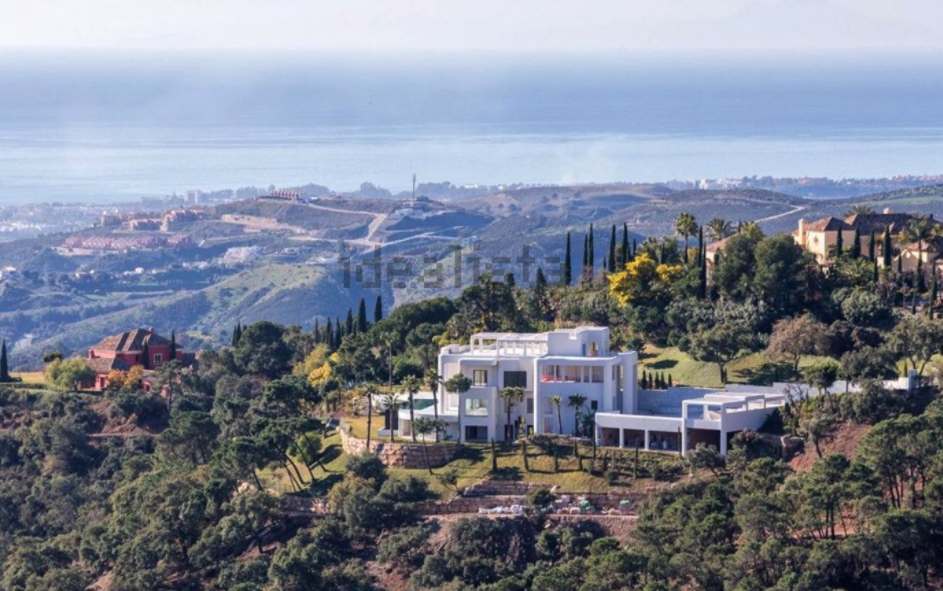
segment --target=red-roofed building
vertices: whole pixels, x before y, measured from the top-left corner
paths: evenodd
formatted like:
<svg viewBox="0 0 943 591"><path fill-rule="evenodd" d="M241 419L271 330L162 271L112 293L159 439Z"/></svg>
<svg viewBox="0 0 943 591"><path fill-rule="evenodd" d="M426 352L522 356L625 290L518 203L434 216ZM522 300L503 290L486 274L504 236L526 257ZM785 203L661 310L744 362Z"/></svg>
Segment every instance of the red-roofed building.
<svg viewBox="0 0 943 591"><path fill-rule="evenodd" d="M105 338L89 349L87 360L89 365L96 373L95 389L104 390L108 385L108 373L113 370L128 371L132 366L140 365L146 370L155 370L171 360L172 341L159 335L152 329L135 329ZM173 358L185 364L192 361L192 355L188 355L177 345Z"/></svg>

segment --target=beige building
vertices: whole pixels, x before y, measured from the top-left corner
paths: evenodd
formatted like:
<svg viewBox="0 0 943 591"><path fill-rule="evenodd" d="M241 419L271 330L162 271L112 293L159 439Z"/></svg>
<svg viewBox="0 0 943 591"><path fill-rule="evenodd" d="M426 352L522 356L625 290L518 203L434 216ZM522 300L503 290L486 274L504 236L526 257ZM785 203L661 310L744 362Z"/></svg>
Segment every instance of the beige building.
<svg viewBox="0 0 943 591"><path fill-rule="evenodd" d="M943 251L943 242L937 238L922 242L920 246L916 244L900 245L900 235L916 216L911 214L893 213L886 208L883 213L863 214L852 215L843 220L833 217L824 218L810 222L800 218L797 230L792 234L797 244L814 255L820 264L827 265L838 242L840 232L844 250L851 249L857 235L862 255L867 256L872 235L874 236L874 252L879 266L883 266L885 231L890 237L892 264L896 267L899 256L902 270L907 271L916 269L920 250L923 250L923 264L926 265L939 260Z"/></svg>

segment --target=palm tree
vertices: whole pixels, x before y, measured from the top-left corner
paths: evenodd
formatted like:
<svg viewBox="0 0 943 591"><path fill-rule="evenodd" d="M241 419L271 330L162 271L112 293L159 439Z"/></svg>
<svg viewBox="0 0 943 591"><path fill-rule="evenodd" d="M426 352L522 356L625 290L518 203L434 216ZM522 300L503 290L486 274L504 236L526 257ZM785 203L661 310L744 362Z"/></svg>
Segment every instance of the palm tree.
<svg viewBox="0 0 943 591"><path fill-rule="evenodd" d="M849 210L845 212L844 217L847 218L857 215L868 215L876 213L874 209L871 205L863 204L859 204L851 207Z"/></svg>
<svg viewBox="0 0 943 591"><path fill-rule="evenodd" d="M367 439L366 448L369 454L372 429L373 399L375 395L379 394L379 386L374 383L368 383L364 389L367 400Z"/></svg>
<svg viewBox="0 0 943 591"><path fill-rule="evenodd" d="M443 381L436 370L429 370L426 375L426 381L432 393L434 419L435 421L435 443L439 442L439 425L437 392L440 385L443 385Z"/></svg>
<svg viewBox="0 0 943 591"><path fill-rule="evenodd" d="M755 221L749 221L742 224L739 230L739 233L756 242L762 240L765 236L762 230Z"/></svg>
<svg viewBox="0 0 943 591"><path fill-rule="evenodd" d="M390 442L394 442L396 428L398 419L398 413L399 401L395 393L391 393L383 396L382 400L386 409L389 414Z"/></svg>
<svg viewBox="0 0 943 591"><path fill-rule="evenodd" d="M462 440L462 427L461 422L462 410L462 404L461 395L469 391L472 386L472 381L462 373L458 373L443 383L444 390L448 393L455 393L459 395L458 406L458 422L459 440Z"/></svg>
<svg viewBox="0 0 943 591"><path fill-rule="evenodd" d="M916 305L917 293L919 290L919 286L923 283L922 270L923 251L925 243L932 238L940 234L940 229L934 220L929 216L925 216L915 215L910 222L902 231L900 235L900 242L905 245L910 244L917 244L918 254L916 274L914 284L914 305Z"/></svg>
<svg viewBox="0 0 943 591"><path fill-rule="evenodd" d="M731 223L723 218L719 217L715 217L706 224L707 234L712 240L717 241L722 240L732 234L733 232Z"/></svg>
<svg viewBox="0 0 943 591"><path fill-rule="evenodd" d="M421 380L415 376L407 376L403 381L402 385L408 398L410 417L410 425L415 426L415 417L414 410L415 394L418 393L422 386ZM411 435L413 442L416 442L416 432L413 427Z"/></svg>
<svg viewBox="0 0 943 591"><path fill-rule="evenodd" d="M413 433L418 433L422 435L422 442L424 459L429 473L433 474L432 468L428 457L426 443L427 435L434 431L438 433L437 419L431 420L426 417L420 417L413 425Z"/></svg>
<svg viewBox="0 0 943 591"><path fill-rule="evenodd" d="M580 412L587 399L585 395L579 394L573 394L568 397L568 406L574 409L575 422L574 435L578 437L580 436Z"/></svg>
<svg viewBox="0 0 943 591"><path fill-rule="evenodd" d="M509 444L513 439L513 429L511 419L511 414L515 404L523 399L524 393L522 387L512 386L503 389L501 395L504 401L507 419L505 439Z"/></svg>
<svg viewBox="0 0 943 591"><path fill-rule="evenodd" d="M698 232L698 226L694 215L687 212L682 212L677 217L675 221L675 227L676 233L683 237L684 241L684 262L688 263L688 255L687 251L689 238Z"/></svg>
<svg viewBox="0 0 943 591"><path fill-rule="evenodd" d="M563 434L562 419L562 414L561 410L562 400L560 396L556 395L550 398L550 402L553 404L556 409L558 421L559 434L562 435Z"/></svg>

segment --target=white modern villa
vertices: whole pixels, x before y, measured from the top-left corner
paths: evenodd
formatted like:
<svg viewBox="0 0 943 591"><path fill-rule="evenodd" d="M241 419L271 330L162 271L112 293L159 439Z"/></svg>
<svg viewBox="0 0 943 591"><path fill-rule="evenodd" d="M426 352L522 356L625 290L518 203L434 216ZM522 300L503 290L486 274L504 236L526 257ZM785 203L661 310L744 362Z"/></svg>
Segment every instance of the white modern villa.
<svg viewBox="0 0 943 591"><path fill-rule="evenodd" d="M461 394L446 391L441 384L437 393L439 418L445 421L449 438L463 442L503 441L506 437L507 411L501 392L508 387L522 387L525 397L511 406L512 436L526 434L576 433L576 409L568 405L570 396L580 394L586 399L579 411L581 416L594 415L593 435L599 445L673 451L693 449L699 442L712 445L725 454L730 438L740 430L760 428L774 408L783 404L785 395L760 388L755 393L671 387L667 392L638 390L638 353L610 351L608 327L583 327L532 334L502 333L480 333L472 336L468 345L451 345L441 348L437 369L444 382L460 373L472 380L471 389ZM412 432L408 408L398 411L398 430L405 435ZM427 400L425 406L416 405L415 416L433 416L433 409ZM561 400L559 411L553 401L556 396Z"/></svg>

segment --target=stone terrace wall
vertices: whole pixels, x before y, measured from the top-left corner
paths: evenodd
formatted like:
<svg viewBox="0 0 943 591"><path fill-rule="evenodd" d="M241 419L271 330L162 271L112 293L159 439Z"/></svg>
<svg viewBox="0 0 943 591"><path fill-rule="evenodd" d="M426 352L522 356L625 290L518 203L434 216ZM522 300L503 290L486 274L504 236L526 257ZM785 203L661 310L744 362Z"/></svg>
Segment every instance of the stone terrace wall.
<svg viewBox="0 0 943 591"><path fill-rule="evenodd" d="M384 464L390 467L412 469L426 469L426 460L422 444L392 443L388 441L376 440L370 440L370 452L376 454ZM433 467L440 467L449 463L457 454L462 447L457 444L430 444L426 446L429 464ZM358 455L364 453L367 449L366 440L357 438L348 433L342 424L339 429L343 451L349 455Z"/></svg>

